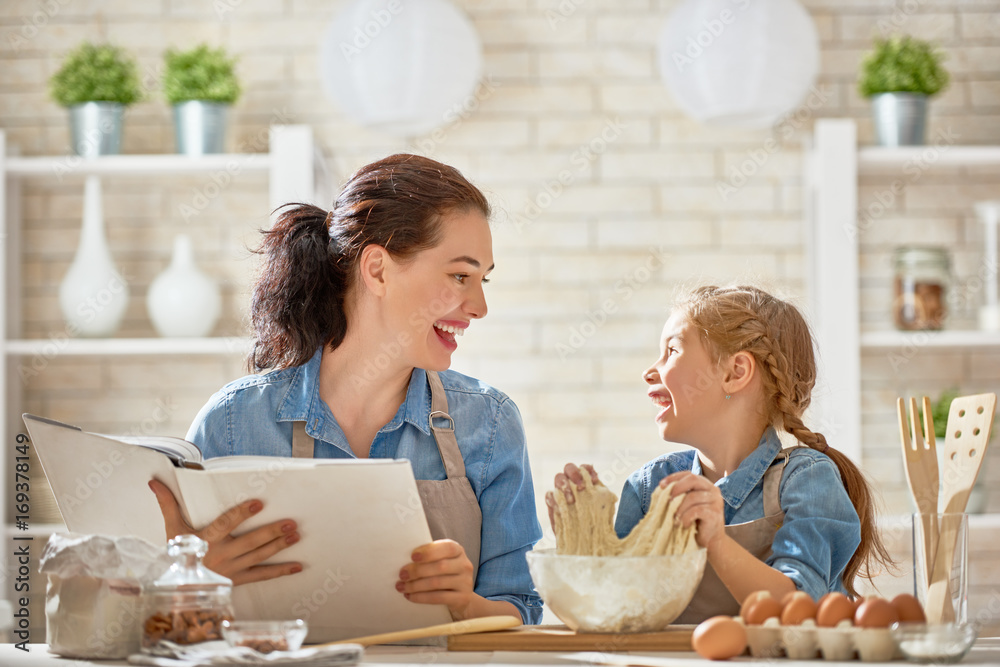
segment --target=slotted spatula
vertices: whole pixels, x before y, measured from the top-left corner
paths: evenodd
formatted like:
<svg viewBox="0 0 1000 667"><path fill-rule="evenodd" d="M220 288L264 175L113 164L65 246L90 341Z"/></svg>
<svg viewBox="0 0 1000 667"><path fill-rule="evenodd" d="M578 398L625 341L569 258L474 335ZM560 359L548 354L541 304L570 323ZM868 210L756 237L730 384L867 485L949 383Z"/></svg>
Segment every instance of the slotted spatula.
<svg viewBox="0 0 1000 667"><path fill-rule="evenodd" d="M983 461L990 434L996 403L996 394L989 393L955 398L950 407L941 474L942 501L940 510L946 514L960 514L965 512L970 494ZM954 608L950 587L950 579L955 548L957 543L959 526L956 522L946 521L939 528L940 537L931 573L925 612L930 623L954 622Z"/></svg>
<svg viewBox="0 0 1000 667"><path fill-rule="evenodd" d="M923 402L924 427L922 432L918 415L916 399L910 397L910 428L907 427L907 416L903 398L897 399L897 408L905 469L908 483L917 511L921 516L923 524L924 571L922 575L926 586L929 581L934 558L933 547L937 542L937 524L935 516L938 511L939 489L939 480L934 427L930 399L925 396Z"/></svg>

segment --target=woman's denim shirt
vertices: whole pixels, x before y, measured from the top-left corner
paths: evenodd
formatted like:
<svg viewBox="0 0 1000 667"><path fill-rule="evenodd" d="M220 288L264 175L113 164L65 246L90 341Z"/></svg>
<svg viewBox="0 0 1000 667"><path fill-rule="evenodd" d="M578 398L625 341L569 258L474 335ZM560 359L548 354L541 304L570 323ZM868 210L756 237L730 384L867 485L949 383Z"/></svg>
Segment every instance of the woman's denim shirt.
<svg viewBox="0 0 1000 667"><path fill-rule="evenodd" d="M774 538L771 555L765 562L791 579L797 588L808 593L815 599L830 591L845 592L842 580L843 572L860 543L860 520L842 482L838 468L829 457L807 446L788 450L789 457L780 482L780 504L785 516ZM768 428L754 451L734 472L716 482L724 501L725 525L749 522L763 517L763 475L774 462L782 446L773 428ZM664 455L648 463L629 477L623 488L615 525L618 536L625 537L648 510L651 495L661 479L672 473L687 470L701 476L702 470L696 451L687 450Z"/></svg>
<svg viewBox="0 0 1000 667"><path fill-rule="evenodd" d="M525 624L537 624L541 618L541 601L533 587L524 556L541 537L522 421L517 407L505 394L486 384L453 371L439 372L455 427L455 434L465 463L467 475L482 511L481 554L475 592L486 598L511 602L519 609ZM292 456L292 421L305 421L307 433L316 439L315 458L356 458L328 405L319 397L320 350L309 361L301 366L243 378L229 384L213 395L196 417L186 438L200 447L206 458L228 455L257 455ZM428 427L431 397L425 370L414 369L405 399L390 422L380 429L371 444L370 458L409 459L417 480L444 480L446 475L435 440Z"/></svg>

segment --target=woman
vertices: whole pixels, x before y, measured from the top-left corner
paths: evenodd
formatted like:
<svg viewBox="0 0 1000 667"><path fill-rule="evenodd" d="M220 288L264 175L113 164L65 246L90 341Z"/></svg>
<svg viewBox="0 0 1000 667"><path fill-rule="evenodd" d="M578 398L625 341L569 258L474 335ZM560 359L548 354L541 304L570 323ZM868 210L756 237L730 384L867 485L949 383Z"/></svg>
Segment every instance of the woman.
<svg viewBox="0 0 1000 667"><path fill-rule="evenodd" d="M455 620L497 614L514 615L527 624L540 621L541 602L533 590L524 555L540 537L520 413L508 396L475 379L447 370L458 339L473 321L488 313L483 289L493 265L488 203L482 193L453 168L417 155L394 155L362 168L351 177L330 212L308 205L286 206L258 250L266 260L253 288L251 318L256 338L248 363L254 371L273 370L232 382L212 397L193 422L188 437L210 457L237 454L342 458L409 458L435 541L416 549L400 571L396 589L414 603L446 604ZM301 571L299 563L260 564L299 539L294 521L279 521L234 538L238 524L262 508L259 500L242 503L199 532L184 524L174 498L164 486L152 482L170 535L194 531L210 543L206 564L239 583L269 579Z"/></svg>

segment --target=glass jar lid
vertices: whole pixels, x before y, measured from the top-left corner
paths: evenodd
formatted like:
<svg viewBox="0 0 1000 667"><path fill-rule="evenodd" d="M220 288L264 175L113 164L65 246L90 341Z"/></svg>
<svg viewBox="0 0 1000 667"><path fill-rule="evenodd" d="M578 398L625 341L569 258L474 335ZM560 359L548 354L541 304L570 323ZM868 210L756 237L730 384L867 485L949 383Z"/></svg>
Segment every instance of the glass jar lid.
<svg viewBox="0 0 1000 667"><path fill-rule="evenodd" d="M163 590L176 589L193 592L228 593L233 588L231 580L205 567L202 561L208 550L208 542L194 535L182 535L169 540L167 553L175 560L168 570L153 583L154 590Z"/></svg>
<svg viewBox="0 0 1000 667"><path fill-rule="evenodd" d="M941 247L927 246L907 246L894 249L894 263L897 271L916 268L933 268L948 271L950 264L950 259L946 249Z"/></svg>

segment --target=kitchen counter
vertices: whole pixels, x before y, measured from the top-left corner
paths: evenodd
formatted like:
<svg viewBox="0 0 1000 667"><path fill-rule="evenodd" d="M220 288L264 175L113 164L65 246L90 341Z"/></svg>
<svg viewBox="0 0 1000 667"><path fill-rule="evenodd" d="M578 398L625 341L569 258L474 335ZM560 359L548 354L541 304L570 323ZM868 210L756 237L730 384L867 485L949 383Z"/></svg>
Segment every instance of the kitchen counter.
<svg viewBox="0 0 1000 667"><path fill-rule="evenodd" d="M429 665L436 664L459 665L564 665L583 664L565 660L560 652L448 652L442 648L381 646L368 648L362 665ZM124 661L89 661L66 659L47 653L45 645L33 644L27 654L10 644L0 645L0 667L43 666L81 667L87 665L116 666L129 664ZM710 663L691 652L654 653L650 652L631 652L629 663L637 667L680 667L695 662ZM1000 638L981 638L961 665L1000 665ZM771 662L774 667L858 667L861 662L828 662L820 660L798 661L780 659ZM756 660L744 656L730 662L751 662ZM892 664L907 664L898 661Z"/></svg>

